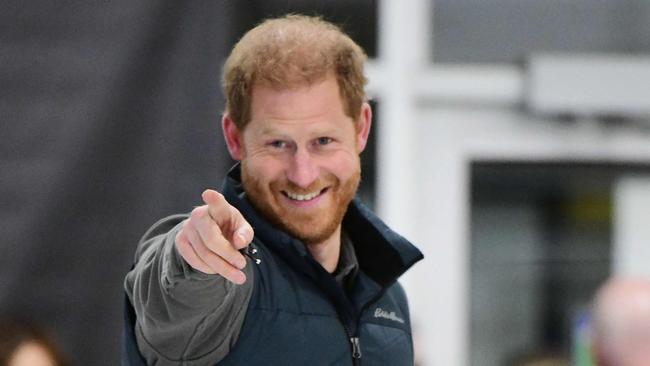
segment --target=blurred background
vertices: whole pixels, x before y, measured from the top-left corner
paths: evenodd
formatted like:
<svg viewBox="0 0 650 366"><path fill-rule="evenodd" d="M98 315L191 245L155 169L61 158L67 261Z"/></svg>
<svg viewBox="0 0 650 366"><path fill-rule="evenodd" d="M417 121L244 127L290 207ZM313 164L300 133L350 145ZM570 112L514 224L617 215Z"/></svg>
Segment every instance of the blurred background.
<svg viewBox="0 0 650 366"><path fill-rule="evenodd" d="M122 279L131 266L136 242L149 225L162 216L191 210L206 187L218 187L231 162L222 142L219 119L223 106L219 75L226 55L243 32L265 18L290 12L317 14L342 26L369 53L368 88L375 110L373 141L363 156L364 178L360 194L385 220L424 250L426 258L402 280L409 294L419 365L512 365L531 354L552 354L577 364L580 347L584 346L582 321L594 291L611 273L650 276L650 94L650 2L643 0L393 0L177 1L117 1L105 2L4 1L0 6L0 315L29 318L55 333L63 350L75 365L118 365L123 302Z"/></svg>

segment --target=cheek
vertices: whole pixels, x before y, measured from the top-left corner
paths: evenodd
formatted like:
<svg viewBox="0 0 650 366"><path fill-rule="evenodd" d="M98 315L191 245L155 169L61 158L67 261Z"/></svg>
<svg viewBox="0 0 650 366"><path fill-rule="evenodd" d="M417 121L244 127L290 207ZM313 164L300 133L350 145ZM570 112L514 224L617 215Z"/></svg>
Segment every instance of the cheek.
<svg viewBox="0 0 650 366"><path fill-rule="evenodd" d="M275 158L263 157L250 156L245 159L248 167L248 169L252 176L255 176L258 181L268 183L275 181L281 178L284 171L283 162Z"/></svg>
<svg viewBox="0 0 650 366"><path fill-rule="evenodd" d="M347 153L338 154L338 156L332 159L328 159L324 166L328 172L332 173L342 181L346 181L357 172L360 168L360 163L359 156L355 154Z"/></svg>

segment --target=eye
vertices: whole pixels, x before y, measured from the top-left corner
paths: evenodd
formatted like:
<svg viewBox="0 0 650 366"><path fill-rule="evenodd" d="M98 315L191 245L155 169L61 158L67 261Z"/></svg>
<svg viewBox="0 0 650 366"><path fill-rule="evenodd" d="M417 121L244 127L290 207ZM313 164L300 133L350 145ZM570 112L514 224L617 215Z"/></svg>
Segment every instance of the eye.
<svg viewBox="0 0 650 366"><path fill-rule="evenodd" d="M274 140L269 143L269 145L272 147L276 149L281 149L286 147L286 142L281 140Z"/></svg>
<svg viewBox="0 0 650 366"><path fill-rule="evenodd" d="M316 139L316 143L321 146L324 146L330 144L333 140L332 138L328 137L320 137Z"/></svg>

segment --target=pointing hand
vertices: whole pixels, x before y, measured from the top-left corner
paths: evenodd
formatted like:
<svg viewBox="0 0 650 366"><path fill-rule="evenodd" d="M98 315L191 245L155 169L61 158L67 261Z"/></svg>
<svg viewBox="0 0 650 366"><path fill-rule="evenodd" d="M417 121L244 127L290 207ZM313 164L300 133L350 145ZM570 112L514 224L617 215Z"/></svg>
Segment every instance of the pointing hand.
<svg viewBox="0 0 650 366"><path fill-rule="evenodd" d="M238 210L227 202L221 193L211 190L205 190L202 195L205 205L197 207L192 211L190 217L182 223L182 227L175 239L176 248L185 261L192 267L201 272L209 274L218 274L236 284L243 284L247 278L242 270L246 264L246 258L238 251L246 247L252 241L254 234L252 227L244 218Z"/></svg>

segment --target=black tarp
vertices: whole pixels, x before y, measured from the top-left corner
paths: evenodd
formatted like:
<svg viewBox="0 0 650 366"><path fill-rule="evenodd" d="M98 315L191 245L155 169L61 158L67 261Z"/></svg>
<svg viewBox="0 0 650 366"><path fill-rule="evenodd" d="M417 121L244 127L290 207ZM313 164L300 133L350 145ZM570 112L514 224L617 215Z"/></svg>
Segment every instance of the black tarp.
<svg viewBox="0 0 650 366"><path fill-rule="evenodd" d="M0 313L31 318L56 333L58 340L75 365L118 365L123 293L120 285L131 263L135 245L142 232L157 219L170 213L189 211L205 187L218 187L230 163L222 141L219 120L223 104L220 88L220 68L236 34L234 1L123 1L0 2L0 266Z"/></svg>

